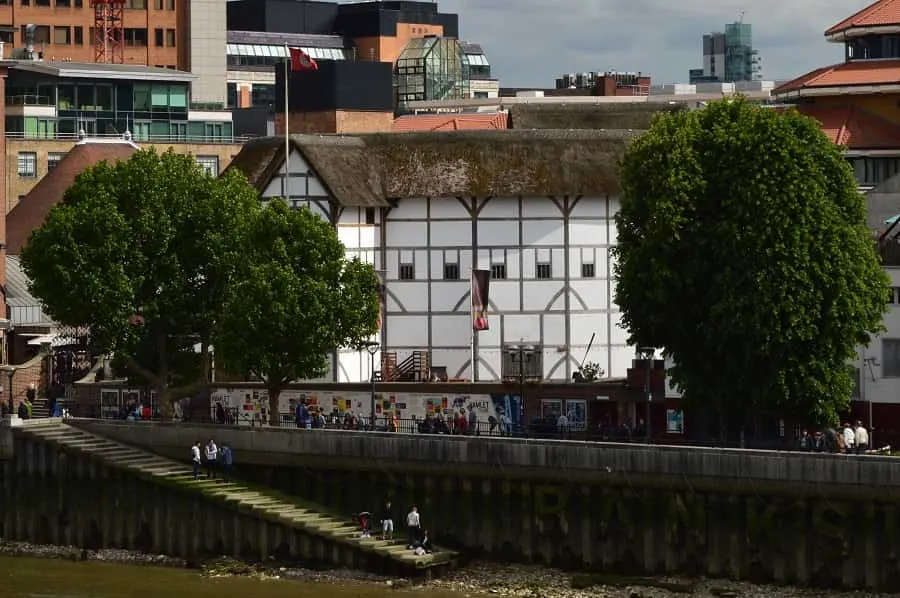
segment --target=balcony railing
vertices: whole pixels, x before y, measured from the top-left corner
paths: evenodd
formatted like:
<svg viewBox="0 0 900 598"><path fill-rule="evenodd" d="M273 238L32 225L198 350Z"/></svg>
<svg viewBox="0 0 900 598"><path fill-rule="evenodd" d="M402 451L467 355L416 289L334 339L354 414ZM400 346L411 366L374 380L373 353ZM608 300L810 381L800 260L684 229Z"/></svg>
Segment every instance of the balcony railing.
<svg viewBox="0 0 900 598"><path fill-rule="evenodd" d="M255 136L216 136L164 135L150 135L140 137L132 136L131 140L138 144L146 143L155 144L164 144L168 143L175 144L243 144ZM40 133L6 132L6 139L21 139L47 141L77 141L80 137L75 133ZM96 139L124 139L123 134L87 134L85 138Z"/></svg>
<svg viewBox="0 0 900 598"><path fill-rule="evenodd" d="M190 110L195 111L223 111L227 110L225 103L209 102L191 102L190 105Z"/></svg>
<svg viewBox="0 0 900 598"><path fill-rule="evenodd" d="M54 106L53 98L49 96L31 95L15 95L6 97L6 103L9 107L11 105L28 106Z"/></svg>

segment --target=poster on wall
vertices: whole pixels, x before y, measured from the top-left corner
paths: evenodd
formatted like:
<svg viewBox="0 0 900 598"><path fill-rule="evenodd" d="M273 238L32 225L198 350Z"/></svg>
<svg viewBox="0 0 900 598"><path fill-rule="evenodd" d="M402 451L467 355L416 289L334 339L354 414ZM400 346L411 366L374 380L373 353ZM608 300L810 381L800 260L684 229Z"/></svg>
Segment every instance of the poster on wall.
<svg viewBox="0 0 900 598"><path fill-rule="evenodd" d="M520 425L522 421L522 410L520 398L516 395L404 393L392 393L376 392L375 401L376 418L394 417L407 420L422 420L429 416L449 417L462 412L474 412L478 421L498 420L506 413L512 425ZM312 409L323 412L328 416L341 419L347 414L368 417L371 409L371 394L367 392L346 392L291 389L282 392L279 398L279 412L284 419L293 417L297 405L302 402ZM211 397L211 417L215 420L218 405L222 406L227 415L228 422L240 425L259 425L268 422L268 395L264 389L231 388L219 388L213 390Z"/></svg>
<svg viewBox="0 0 900 598"><path fill-rule="evenodd" d="M100 415L102 419L117 419L120 415L120 394L118 389L101 389L100 394Z"/></svg>
<svg viewBox="0 0 900 598"><path fill-rule="evenodd" d="M672 434L684 434L684 425L683 412L673 409L667 409L667 433Z"/></svg>
<svg viewBox="0 0 900 598"><path fill-rule="evenodd" d="M571 399L566 401L566 414L570 430L577 430L579 431L587 429L587 411L586 400L578 399Z"/></svg>

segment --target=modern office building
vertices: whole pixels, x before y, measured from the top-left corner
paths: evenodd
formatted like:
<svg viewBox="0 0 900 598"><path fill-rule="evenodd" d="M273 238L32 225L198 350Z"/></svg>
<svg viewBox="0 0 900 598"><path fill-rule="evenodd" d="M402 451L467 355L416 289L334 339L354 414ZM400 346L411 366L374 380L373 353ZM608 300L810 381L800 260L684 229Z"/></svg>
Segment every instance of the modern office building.
<svg viewBox="0 0 900 598"><path fill-rule="evenodd" d="M286 59L286 46L300 47L316 61L379 62L391 65L393 72L382 84L394 88L394 105L401 112L409 99L451 99L496 97L499 87L480 45L460 42L457 15L438 12L437 4L432 2L363 2L344 4L332 2L296 2L289 0L237 0L228 3L227 63L228 105L235 108L271 107L274 103L276 67ZM319 77L310 84L332 85Z"/></svg>
<svg viewBox="0 0 900 598"><path fill-rule="evenodd" d="M10 211L44 176L54 168L79 140L87 138L130 139L142 144L194 155L212 172L217 173L226 167L239 148L234 137L230 112L223 110L200 110L193 108L192 91L198 77L190 73L152 67L97 63L53 62L38 60L22 60L0 63L6 72L5 91L3 97L6 181L4 185L6 212Z"/></svg>
<svg viewBox="0 0 900 598"><path fill-rule="evenodd" d="M53 62L91 63L96 62L115 63L136 66L151 66L191 72L197 76L193 90L194 102L223 103L225 99L225 3L220 0L123 0L98 7L88 0L8 0L0 4L0 39L3 43L2 58L16 58L14 51L32 44L43 59Z"/></svg>
<svg viewBox="0 0 900 598"><path fill-rule="evenodd" d="M724 82L729 83L758 80L762 78L761 71L761 63L758 51L752 47L752 28L750 24L740 21L725 25L725 31L705 34L702 39L703 67L689 70L689 79L691 84Z"/></svg>

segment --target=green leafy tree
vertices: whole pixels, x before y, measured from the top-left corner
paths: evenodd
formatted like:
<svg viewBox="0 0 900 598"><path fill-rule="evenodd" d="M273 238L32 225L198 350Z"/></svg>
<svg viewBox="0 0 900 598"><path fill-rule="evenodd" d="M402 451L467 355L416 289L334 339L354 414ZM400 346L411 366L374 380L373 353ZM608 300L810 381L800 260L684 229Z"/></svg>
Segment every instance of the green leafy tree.
<svg viewBox="0 0 900 598"><path fill-rule="evenodd" d="M191 156L142 150L118 164L100 163L83 171L64 195L64 200L50 211L42 227L34 231L22 253L23 266L31 281L31 289L59 324L89 326L94 345L103 353L114 354L127 373L155 389L165 411L173 398L198 391L208 382L209 361L207 354L232 273L242 251L239 243L260 203L257 194L236 171L219 178L209 176ZM201 370L187 380L183 361L197 342L201 345Z"/></svg>
<svg viewBox="0 0 900 598"><path fill-rule="evenodd" d="M648 132L633 141L621 163L622 205L617 217L616 301L633 344L664 348L674 365L668 372L690 406L733 416L737 424L748 412L776 414L825 424L847 405L854 385L846 363L856 357L856 348L880 330L886 306L888 279L880 267L866 219L866 208L842 151L823 134L818 123L797 113L755 106L741 98L711 103L703 110L657 116Z"/></svg>
<svg viewBox="0 0 900 598"><path fill-rule="evenodd" d="M345 258L345 251L333 227L306 208L292 210L282 201L272 201L260 213L250 228L233 286L228 287L226 306L220 325L216 350L229 368L262 379L268 390L270 423L278 425L278 399L285 385L294 380L315 378L325 374L328 353L342 347L360 347L376 331L379 308L377 289L378 279L371 265Z"/></svg>

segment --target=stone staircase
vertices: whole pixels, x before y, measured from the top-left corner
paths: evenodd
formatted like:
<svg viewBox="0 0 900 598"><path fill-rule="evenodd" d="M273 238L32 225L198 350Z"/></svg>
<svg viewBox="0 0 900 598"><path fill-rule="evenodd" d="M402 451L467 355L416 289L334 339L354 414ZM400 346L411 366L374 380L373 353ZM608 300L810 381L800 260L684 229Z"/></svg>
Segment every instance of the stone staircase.
<svg viewBox="0 0 900 598"><path fill-rule="evenodd" d="M418 556L401 541L383 541L376 537L361 538L358 525L350 519L328 514L324 508L270 493L263 489L255 489L239 482L208 481L203 475L195 481L191 466L86 432L57 420L42 422L30 421L15 432L37 441L49 443L63 450L80 453L101 461L105 464L159 484L170 486L174 483L211 500L224 501L229 507L302 532L343 548L349 547L391 563L394 571L431 577L455 566L458 555L454 552L436 548L432 554Z"/></svg>

